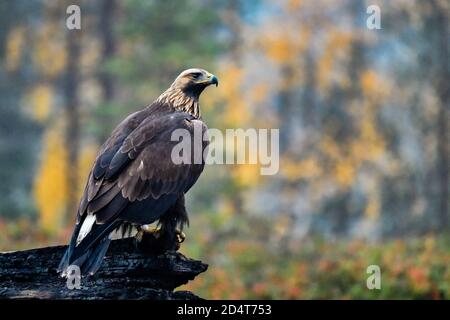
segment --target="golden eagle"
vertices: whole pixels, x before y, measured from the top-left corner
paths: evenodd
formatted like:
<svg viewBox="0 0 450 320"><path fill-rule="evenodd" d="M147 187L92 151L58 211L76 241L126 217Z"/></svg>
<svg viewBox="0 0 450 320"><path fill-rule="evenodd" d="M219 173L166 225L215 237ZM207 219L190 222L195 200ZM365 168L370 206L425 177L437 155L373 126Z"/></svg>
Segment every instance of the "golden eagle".
<svg viewBox="0 0 450 320"><path fill-rule="evenodd" d="M118 125L101 148L91 170L78 210L76 223L69 246L62 259L58 269L64 276L69 265L77 265L83 274L93 274L98 270L110 243L112 233L120 230L124 232L131 227L138 227L140 237L145 230L142 226L158 221L160 227L153 236L158 239L161 250L177 248L184 238L182 231L184 225L189 222L184 202L184 195L197 180L204 168L203 151L201 161L185 161L177 165L171 158L172 149L178 142L171 139L172 133L177 129L184 129L191 133L192 140L194 135L194 125L200 125L203 135L207 128L201 119L199 96L206 87L212 84L218 85L218 78L205 70L196 68L186 70L177 77L171 86L146 108L130 115ZM210 141L202 141L202 152Z"/></svg>

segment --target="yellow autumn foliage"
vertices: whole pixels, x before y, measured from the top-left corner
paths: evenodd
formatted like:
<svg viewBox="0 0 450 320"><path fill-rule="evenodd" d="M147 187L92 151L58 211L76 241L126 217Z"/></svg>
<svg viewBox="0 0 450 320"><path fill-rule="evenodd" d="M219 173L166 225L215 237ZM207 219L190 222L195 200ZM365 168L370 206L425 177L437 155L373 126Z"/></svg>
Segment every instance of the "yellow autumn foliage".
<svg viewBox="0 0 450 320"><path fill-rule="evenodd" d="M267 84L260 83L262 84L257 84L251 89L250 96L251 101L255 104L258 104L264 102L267 98L268 93L269 89Z"/></svg>
<svg viewBox="0 0 450 320"><path fill-rule="evenodd" d="M246 104L242 101L241 100L237 100L232 103L227 104L227 110L225 114L224 120L226 121L227 125L234 127L242 127L248 120L249 116Z"/></svg>
<svg viewBox="0 0 450 320"><path fill-rule="evenodd" d="M53 89L51 86L44 84L40 84L33 88L30 93L28 97L31 107L30 113L35 120L42 122L46 120L50 112L52 103L53 95Z"/></svg>
<svg viewBox="0 0 450 320"><path fill-rule="evenodd" d="M225 65L220 68L223 70L221 78L221 84L222 90L217 94L221 94L222 98L229 99L231 95L228 93L233 92L235 93L237 89L239 89L242 83L243 73L242 69L236 65L231 63Z"/></svg>
<svg viewBox="0 0 450 320"><path fill-rule="evenodd" d="M338 141L334 141L329 137L324 137L321 141L319 145L321 151L334 165L333 176L338 184L342 187L348 187L353 184L359 169L364 162L376 162L379 157L385 152L385 143L382 136L378 132L375 126L375 122L371 114L362 118L357 135L345 144L342 144Z"/></svg>
<svg viewBox="0 0 450 320"><path fill-rule="evenodd" d="M300 60L299 58L303 52L307 49L310 42L310 31L305 28L299 28L299 31L293 32L283 29L278 32L274 32L268 35L262 36L261 42L267 56L273 61L280 64L294 64Z"/></svg>
<svg viewBox="0 0 450 320"><path fill-rule="evenodd" d="M307 180L314 179L318 177L323 173L322 169L319 165L317 160L312 158L307 158L297 162L287 159L283 161L283 165L281 169L283 176L289 181L297 181L303 179Z"/></svg>
<svg viewBox="0 0 450 320"><path fill-rule="evenodd" d="M238 186L243 187L250 187L258 185L261 181L260 166L259 164L243 164L239 165L235 165L232 174Z"/></svg>
<svg viewBox="0 0 450 320"><path fill-rule="evenodd" d="M43 145L43 155L41 159L41 163L36 176L34 184L34 195L36 202L36 206L39 213L39 226L44 232L53 233L61 226L63 219L65 206L67 201L67 183L65 175L67 164L67 154L62 136L58 129L54 128L49 130L45 135Z"/></svg>
<svg viewBox="0 0 450 320"><path fill-rule="evenodd" d="M364 96L369 99L380 99L386 96L389 90L389 88L374 70L365 70L361 75L360 79L361 87Z"/></svg>
<svg viewBox="0 0 450 320"><path fill-rule="evenodd" d="M289 0L287 6L289 12L292 11L299 9L303 3L303 0Z"/></svg>
<svg viewBox="0 0 450 320"><path fill-rule="evenodd" d="M365 216L372 220L376 220L380 216L381 204L380 194L379 189L380 191L378 180L377 178L372 178L371 180L366 183L366 189L367 187L366 193L368 197L368 201L364 212Z"/></svg>
<svg viewBox="0 0 450 320"><path fill-rule="evenodd" d="M87 179L96 157L98 151L98 147L92 144L89 144L81 150L81 153L78 162L78 168L79 172L78 181L78 189L79 187L78 194L80 198L82 196Z"/></svg>
<svg viewBox="0 0 450 320"><path fill-rule="evenodd" d="M11 72L16 70L20 64L21 59L24 45L25 41L25 28L22 26L18 26L10 32L7 38L6 43L6 48L5 67L7 71Z"/></svg>
<svg viewBox="0 0 450 320"><path fill-rule="evenodd" d="M272 59L277 62L286 62L291 61L297 57L296 53L292 47L292 43L289 38L275 36L267 39L266 44L267 55Z"/></svg>
<svg viewBox="0 0 450 320"><path fill-rule="evenodd" d="M241 86L243 79L243 70L236 65L230 64L223 67L226 72L222 72L221 84L223 88L221 98L225 104L225 112L223 116L224 122L225 125L231 127L243 127L248 120L250 116L248 111L248 107L242 97L241 90Z"/></svg>
<svg viewBox="0 0 450 320"><path fill-rule="evenodd" d="M341 154L340 147L332 138L328 136L324 136L321 140L319 144L319 146L321 150L325 155L334 160L335 160L341 157Z"/></svg>
<svg viewBox="0 0 450 320"><path fill-rule="evenodd" d="M343 159L339 161L338 161L335 167L334 174L335 177L340 186L344 187L348 187L353 183L357 173L357 168L355 168L355 164L349 159Z"/></svg>
<svg viewBox="0 0 450 320"><path fill-rule="evenodd" d="M337 73L335 69L339 67L348 57L348 51L353 40L353 35L348 32L339 32L335 31L330 33L327 43L323 52L318 61L318 71L317 75L318 87L322 93L326 92L332 83L338 83L342 87L346 87L350 82L345 73L341 72Z"/></svg>
<svg viewBox="0 0 450 320"><path fill-rule="evenodd" d="M383 139L376 129L375 125L374 120L369 117L363 120L361 124L361 129L360 138L366 146L365 155L367 160L372 160L379 156L384 152L385 148L385 144Z"/></svg>
<svg viewBox="0 0 450 320"><path fill-rule="evenodd" d="M57 24L47 24L38 31L35 48L33 52L33 62L42 74L49 77L54 77L60 74L65 68L67 56L64 44L64 29Z"/></svg>
<svg viewBox="0 0 450 320"><path fill-rule="evenodd" d="M347 109L355 122L356 132L352 137L344 141L335 140L332 136L324 135L319 142L319 149L323 155L327 158L331 165L331 175L327 178L333 178L341 188L349 188L355 181L363 165L367 163L376 164L380 157L386 153L386 144L383 136L377 127L376 114L379 103L376 101L367 97L366 95L376 94L380 98L378 88L380 80L377 75L370 71L364 73L361 77L361 88L364 94L362 100L356 100L349 105ZM370 217L376 217L380 206L379 202L375 196L371 197L366 209L366 215Z"/></svg>
<svg viewBox="0 0 450 320"><path fill-rule="evenodd" d="M43 153L40 166L34 182L34 195L39 215L39 227L45 232L51 234L56 232L61 228L68 199L67 178L66 174L68 160L63 137L60 128L50 128L44 137ZM79 169L79 190L76 192L81 196L87 176L95 158L97 150L95 146L89 145L81 150L78 167Z"/></svg>

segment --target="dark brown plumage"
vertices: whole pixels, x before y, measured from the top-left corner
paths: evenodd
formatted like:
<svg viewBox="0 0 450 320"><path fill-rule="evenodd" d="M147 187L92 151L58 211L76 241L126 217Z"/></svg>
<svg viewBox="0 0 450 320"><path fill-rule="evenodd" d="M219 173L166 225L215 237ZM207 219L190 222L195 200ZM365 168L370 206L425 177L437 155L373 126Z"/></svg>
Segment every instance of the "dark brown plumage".
<svg viewBox="0 0 450 320"><path fill-rule="evenodd" d="M193 140L194 125L200 125L203 132L208 129L201 119L199 103L199 96L208 85L218 83L216 77L202 69L190 69L181 73L170 87L156 100L146 108L130 115L118 125L101 148L91 171L79 206L75 228L68 248L60 264L59 270L64 274L69 265L76 265L80 267L83 274L93 274L99 267L110 242L110 234L115 230L132 225L144 225L159 221L161 237L170 243L175 241L177 227L181 230L188 220L184 204L184 195L198 179L204 167L204 158L200 164L190 163L175 164L171 159L171 151L178 141L171 141L171 135L174 130L182 128L188 130ZM208 141L202 143L202 152L207 147Z"/></svg>

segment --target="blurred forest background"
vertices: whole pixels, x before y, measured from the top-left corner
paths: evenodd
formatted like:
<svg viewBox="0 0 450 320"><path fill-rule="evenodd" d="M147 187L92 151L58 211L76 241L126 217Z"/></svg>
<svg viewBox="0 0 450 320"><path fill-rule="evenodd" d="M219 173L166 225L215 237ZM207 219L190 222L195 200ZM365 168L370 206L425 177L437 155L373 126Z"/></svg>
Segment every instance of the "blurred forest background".
<svg viewBox="0 0 450 320"><path fill-rule="evenodd" d="M0 209L0 251L67 243L73 227L78 200L98 148L122 117L151 103L182 69L200 66L219 76L220 88L206 91L201 102L203 116L210 128L280 128L280 172L274 176L260 176L258 165L209 165L187 198L192 223L181 251L210 264L210 270L186 287L205 298L435 298L450 298L449 173L450 44L449 25L450 2L446 0L402 0L392 1L332 0L224 1L191 0L187 1L103 0L88 1L0 0ZM382 290L366 289L366 267L372 263L382 267ZM66 29L66 8L71 4L80 4L82 26L80 32ZM381 8L381 30L368 30L366 7L374 4Z"/></svg>

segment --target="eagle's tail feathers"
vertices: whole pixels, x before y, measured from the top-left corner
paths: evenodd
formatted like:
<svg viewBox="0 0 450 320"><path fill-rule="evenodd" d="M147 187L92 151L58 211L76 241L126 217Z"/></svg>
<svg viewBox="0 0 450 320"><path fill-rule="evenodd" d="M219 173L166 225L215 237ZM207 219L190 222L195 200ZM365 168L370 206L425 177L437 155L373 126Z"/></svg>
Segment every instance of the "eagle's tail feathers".
<svg viewBox="0 0 450 320"><path fill-rule="evenodd" d="M82 275L95 272L100 266L104 256L105 255L110 243L109 234L120 225L121 221L117 220L109 224L95 225L92 229L80 243L76 243L77 236L75 232L71 242L62 260L58 269L62 276L66 276L67 268L72 265L75 265L79 267Z"/></svg>
<svg viewBox="0 0 450 320"><path fill-rule="evenodd" d="M107 251L111 241L110 237L108 237L104 239L97 245L96 245L92 252L89 256L85 262L83 266L83 274L87 274L92 275L99 269L103 261L103 259Z"/></svg>
<svg viewBox="0 0 450 320"><path fill-rule="evenodd" d="M69 261L73 253L73 251L76 245L76 241L83 221L79 221L81 222L77 223L74 230L68 247L57 269L58 274L59 273L63 273L63 276L65 271L69 265Z"/></svg>

